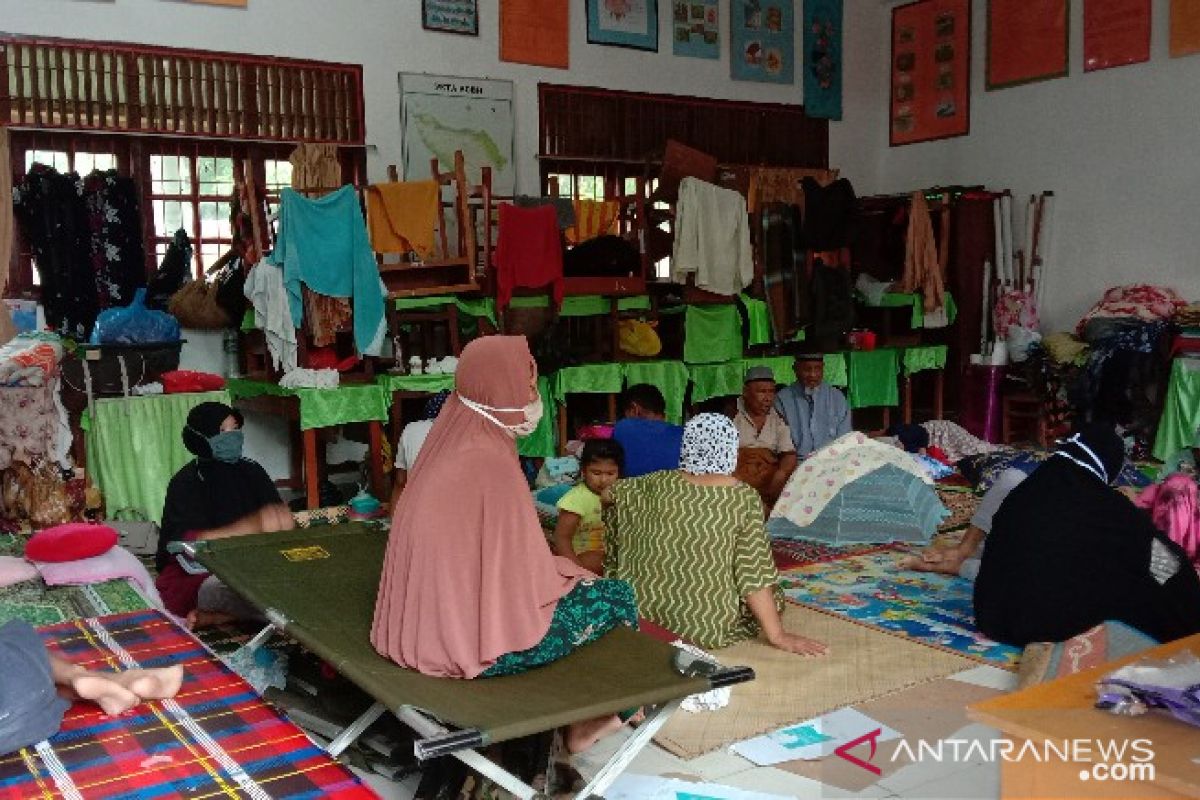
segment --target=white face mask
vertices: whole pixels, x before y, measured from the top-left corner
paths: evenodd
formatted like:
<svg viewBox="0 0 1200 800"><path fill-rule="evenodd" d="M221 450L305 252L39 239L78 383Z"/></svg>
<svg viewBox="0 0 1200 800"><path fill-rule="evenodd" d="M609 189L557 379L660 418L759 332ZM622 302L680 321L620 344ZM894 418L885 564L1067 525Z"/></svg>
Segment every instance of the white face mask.
<svg viewBox="0 0 1200 800"><path fill-rule="evenodd" d="M459 400L466 406L495 424L519 437L528 436L536 430L544 412L543 404L540 395L533 401L522 408L502 408L487 406L475 402L459 394ZM521 412L524 416L524 422L514 425L503 423L490 412L505 413L512 413Z"/></svg>

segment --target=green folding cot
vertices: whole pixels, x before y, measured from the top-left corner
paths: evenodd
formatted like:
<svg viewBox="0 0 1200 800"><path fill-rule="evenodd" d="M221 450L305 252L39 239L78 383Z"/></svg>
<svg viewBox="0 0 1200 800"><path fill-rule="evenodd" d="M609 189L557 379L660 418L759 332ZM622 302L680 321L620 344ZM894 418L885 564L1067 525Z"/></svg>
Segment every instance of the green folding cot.
<svg viewBox="0 0 1200 800"><path fill-rule="evenodd" d="M478 752L477 748L634 708L647 708L647 717L578 797L599 797L651 739L686 696L754 679L752 669L715 667L651 637L628 629L617 629L559 661L521 675L471 680L430 677L401 667L378 654L368 640L388 532L370 526L353 524L186 543L171 546L205 567L263 611L270 624L250 642L253 648L264 643L276 631L284 631L378 701L327 745L335 758L387 710L417 732L416 754L421 760L451 754L521 798L537 797L535 790Z"/></svg>

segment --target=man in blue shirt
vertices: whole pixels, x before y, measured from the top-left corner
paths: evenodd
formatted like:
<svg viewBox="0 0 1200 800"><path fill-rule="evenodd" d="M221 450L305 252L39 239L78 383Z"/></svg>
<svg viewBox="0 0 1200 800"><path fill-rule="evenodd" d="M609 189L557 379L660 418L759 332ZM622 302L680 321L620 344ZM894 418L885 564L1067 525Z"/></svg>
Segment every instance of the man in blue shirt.
<svg viewBox="0 0 1200 800"><path fill-rule="evenodd" d="M625 453L625 462L622 477L638 477L655 471L678 469L683 428L665 421L665 400L659 388L649 384L637 384L627 388L623 397L623 418L615 425L613 438L621 444Z"/></svg>
<svg viewBox="0 0 1200 800"><path fill-rule="evenodd" d="M791 432L797 455L803 458L852 431L850 411L846 398L840 390L824 382L824 356L818 353L797 355L794 365L797 382L779 392L776 399L776 408L784 417Z"/></svg>

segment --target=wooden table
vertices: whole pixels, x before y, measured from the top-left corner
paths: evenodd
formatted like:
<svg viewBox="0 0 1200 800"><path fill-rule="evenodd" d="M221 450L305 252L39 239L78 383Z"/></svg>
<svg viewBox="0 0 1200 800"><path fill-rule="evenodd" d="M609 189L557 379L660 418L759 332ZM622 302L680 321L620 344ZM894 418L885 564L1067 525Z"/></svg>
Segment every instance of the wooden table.
<svg viewBox="0 0 1200 800"><path fill-rule="evenodd" d="M1093 745L1091 757L1068 762L1027 758L1001 762L1002 798L1159 798L1200 797L1200 730L1177 720L1165 712L1154 711L1139 717L1124 717L1094 708L1096 680L1123 665L1147 657L1164 658L1186 649L1200 656L1200 635L1193 636L1066 677L968 707L970 718L999 729L1013 741L1016 753L1027 741L1035 744L1080 740L1103 743L1145 740L1153 751L1153 780L1130 781L1098 780L1090 773L1085 781L1080 773L1098 764L1137 764L1132 757L1105 759Z"/></svg>

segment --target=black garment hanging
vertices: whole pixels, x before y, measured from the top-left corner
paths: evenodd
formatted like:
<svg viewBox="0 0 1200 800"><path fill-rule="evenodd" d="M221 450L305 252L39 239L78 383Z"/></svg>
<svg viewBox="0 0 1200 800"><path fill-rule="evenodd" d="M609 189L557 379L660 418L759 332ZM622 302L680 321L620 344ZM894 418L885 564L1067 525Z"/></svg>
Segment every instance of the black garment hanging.
<svg viewBox="0 0 1200 800"><path fill-rule="evenodd" d="M806 177L800 182L805 195L804 222L804 235L806 248L815 252L835 250L849 246L851 217L856 205L856 197L851 182L843 177L823 188L814 178Z"/></svg>

